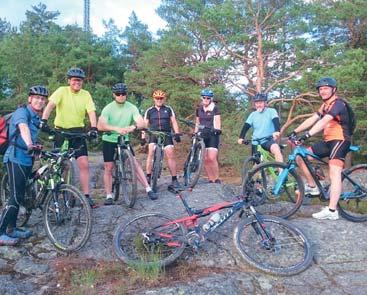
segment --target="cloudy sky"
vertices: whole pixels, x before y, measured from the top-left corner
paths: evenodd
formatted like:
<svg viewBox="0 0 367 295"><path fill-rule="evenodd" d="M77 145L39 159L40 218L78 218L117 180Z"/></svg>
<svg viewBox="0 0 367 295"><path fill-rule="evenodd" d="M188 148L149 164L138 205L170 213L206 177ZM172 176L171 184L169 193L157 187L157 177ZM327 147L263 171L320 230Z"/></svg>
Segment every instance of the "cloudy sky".
<svg viewBox="0 0 367 295"><path fill-rule="evenodd" d="M150 31L154 33L159 29L165 27L165 22L155 13L155 9L159 6L160 0L90 0L90 22L93 32L100 36L104 32L102 20L114 19L115 23L120 28L124 28L127 24L130 15L134 10L140 21L147 25ZM31 6L36 5L41 2L47 5L47 10L54 11L59 11L60 15L56 21L59 25L74 24L76 23L83 27L84 0L0 0L0 18L5 19L14 26L18 26L20 22L25 20L25 14L26 10L32 10Z"/></svg>

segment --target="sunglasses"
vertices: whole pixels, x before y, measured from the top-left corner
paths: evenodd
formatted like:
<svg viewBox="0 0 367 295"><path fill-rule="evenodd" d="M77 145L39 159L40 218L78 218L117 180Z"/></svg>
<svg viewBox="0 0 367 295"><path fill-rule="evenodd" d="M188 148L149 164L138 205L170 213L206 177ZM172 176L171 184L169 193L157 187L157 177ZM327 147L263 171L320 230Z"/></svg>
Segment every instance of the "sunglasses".
<svg viewBox="0 0 367 295"><path fill-rule="evenodd" d="M156 97L153 99L158 100L163 100L165 98L163 97Z"/></svg>
<svg viewBox="0 0 367 295"><path fill-rule="evenodd" d="M126 96L126 93L113 93L117 96Z"/></svg>
<svg viewBox="0 0 367 295"><path fill-rule="evenodd" d="M211 97L206 96L202 96L202 100L203 99L211 100Z"/></svg>

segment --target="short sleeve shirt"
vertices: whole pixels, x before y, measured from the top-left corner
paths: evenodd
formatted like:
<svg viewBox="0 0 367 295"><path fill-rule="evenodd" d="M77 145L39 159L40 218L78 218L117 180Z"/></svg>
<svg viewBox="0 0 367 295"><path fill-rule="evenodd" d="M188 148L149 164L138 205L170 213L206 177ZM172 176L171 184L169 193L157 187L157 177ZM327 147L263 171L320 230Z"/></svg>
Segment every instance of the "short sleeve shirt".
<svg viewBox="0 0 367 295"><path fill-rule="evenodd" d="M323 103L319 109L317 113L321 118L328 114L334 118L326 125L324 129L323 136L325 141L338 140L346 140L351 141L350 135L349 118L348 111L344 103L341 99L336 98L332 101L327 103Z"/></svg>
<svg viewBox="0 0 367 295"><path fill-rule="evenodd" d="M31 156L27 154L27 146L21 136L18 125L21 123L27 124L30 130L31 137L32 143L36 143L38 137L39 131L39 127L40 119L37 113L29 105L26 107L21 107L16 110L13 114L10 120L9 129L9 138L14 141L15 145L10 144L4 155L4 164L10 161L21 165L28 166L32 166L33 160Z"/></svg>
<svg viewBox="0 0 367 295"><path fill-rule="evenodd" d="M257 139L267 137L272 135L275 131L275 129L273 121L274 118L278 118L278 116L277 112L274 108L270 108L266 107L262 112L256 111L252 112L248 117L246 121L246 123L250 125L253 129L253 133L252 137L253 139ZM251 143L255 145L259 143L254 141L254 142ZM260 143L263 143L267 140L265 139Z"/></svg>
<svg viewBox="0 0 367 295"><path fill-rule="evenodd" d="M153 106L146 110L144 117L144 119L148 120L149 124L149 126L152 130L159 131L171 132L171 117L175 117L175 114L173 110L170 106L163 105L158 109L157 107Z"/></svg>
<svg viewBox="0 0 367 295"><path fill-rule="evenodd" d="M220 115L220 112L218 107L212 102L206 110L204 108L201 104L201 106L197 108L196 113L196 117L200 118L199 119L199 123L204 126L211 129L212 128L214 128L214 118L216 115Z"/></svg>
<svg viewBox="0 0 367 295"><path fill-rule="evenodd" d="M127 101L122 104L117 103L114 101L104 107L102 111L101 116L106 120L107 124L116 127L120 127L122 128L130 126L137 120L140 115L138 108L133 104ZM117 143L118 138L119 134L113 131L110 135L105 134L102 136L102 140L113 143ZM126 135L124 139L128 140L128 135Z"/></svg>
<svg viewBox="0 0 367 295"><path fill-rule="evenodd" d="M70 128L84 127L85 125L84 121L86 113L96 110L95 105L89 92L83 89L76 93L72 93L70 86L61 86L50 96L49 100L53 102L56 106L56 115L54 123L55 126L67 129Z"/></svg>

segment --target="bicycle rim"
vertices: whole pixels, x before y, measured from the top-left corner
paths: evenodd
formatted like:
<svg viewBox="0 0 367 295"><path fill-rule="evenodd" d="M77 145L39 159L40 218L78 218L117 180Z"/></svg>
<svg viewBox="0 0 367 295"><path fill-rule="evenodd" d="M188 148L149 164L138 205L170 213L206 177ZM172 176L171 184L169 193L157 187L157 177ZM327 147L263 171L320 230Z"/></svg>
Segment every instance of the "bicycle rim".
<svg viewBox="0 0 367 295"><path fill-rule="evenodd" d="M70 185L62 184L58 190L56 196L55 196L50 192L46 198L43 213L44 223L47 235L53 245L59 250L65 252L71 252L76 251L83 247L89 238L91 231L92 218L90 206L86 197L79 192L76 188Z"/></svg>
<svg viewBox="0 0 367 295"><path fill-rule="evenodd" d="M153 162L152 173L151 179L152 189L154 192L158 192L158 181L160 177L162 168L162 160L163 160L162 156L163 152L162 147L161 147L157 145L155 149Z"/></svg>
<svg viewBox="0 0 367 295"><path fill-rule="evenodd" d="M241 221L235 229L234 234L235 245L243 258L251 265L267 273L286 276L298 274L308 268L312 262L313 256L310 243L302 231L292 224L279 218L271 216L261 216L261 226L258 222L255 217L248 218ZM267 232L268 236L266 236L265 231Z"/></svg>
<svg viewBox="0 0 367 295"><path fill-rule="evenodd" d="M351 221L358 222L367 221L367 164L360 164L352 167L345 171L344 171L357 185L353 185L347 178L343 176L342 185L342 192L341 196L339 200L338 207L340 212L343 217Z"/></svg>
<svg viewBox="0 0 367 295"><path fill-rule="evenodd" d="M186 230L181 224L173 222L169 217L158 213L149 213L137 217L126 224L120 224L114 234L113 243L115 252L119 259L128 264L137 267L141 265L154 266L158 266L162 267L170 264L176 260L184 251L186 244L185 240L186 234Z"/></svg>
<svg viewBox="0 0 367 295"><path fill-rule="evenodd" d="M274 189L278 179L278 174L282 171L287 168L287 164L276 162L269 162L261 164L252 170L251 170L245 180L245 184L243 190L244 195L248 195L253 205L259 213L264 214L287 218L295 213L299 208L301 206L304 194L304 186L300 177L295 170L288 171L288 174L282 184L278 195L274 195Z"/></svg>
<svg viewBox="0 0 367 295"><path fill-rule="evenodd" d="M196 144L196 145L193 151L193 154L190 152L187 159L185 164L184 173L185 185L190 187L193 188L199 180L203 165L204 154L205 150L205 146L204 142L200 141Z"/></svg>
<svg viewBox="0 0 367 295"><path fill-rule="evenodd" d="M131 153L125 150L124 149L122 157L121 177L119 181L119 192L121 193L123 201L124 201L125 205L131 208L134 206L136 200L137 190L137 182L135 166L134 159Z"/></svg>

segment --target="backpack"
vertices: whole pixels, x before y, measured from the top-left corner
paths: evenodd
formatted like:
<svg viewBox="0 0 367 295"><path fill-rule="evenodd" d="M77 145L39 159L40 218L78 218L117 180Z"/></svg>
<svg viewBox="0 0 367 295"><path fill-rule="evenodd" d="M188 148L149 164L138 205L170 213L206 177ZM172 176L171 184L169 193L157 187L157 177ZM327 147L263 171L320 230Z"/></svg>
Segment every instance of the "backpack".
<svg viewBox="0 0 367 295"><path fill-rule="evenodd" d="M337 98L340 100L345 104L348 113L349 121L349 125L351 134L349 135L353 135L356 127L356 119L355 114L349 102L342 98Z"/></svg>
<svg viewBox="0 0 367 295"><path fill-rule="evenodd" d="M8 147L12 140L16 138L19 134L19 128L11 138L9 138L9 128L10 120L14 112L12 112L0 117L0 155L4 155ZM27 110L28 118L28 122L30 122L31 118L28 109ZM26 104L19 107L23 107L26 108Z"/></svg>

